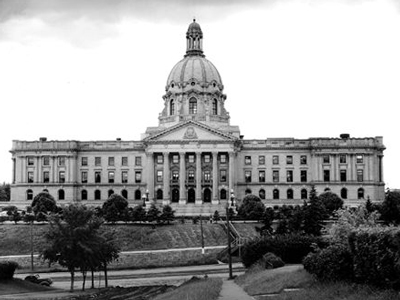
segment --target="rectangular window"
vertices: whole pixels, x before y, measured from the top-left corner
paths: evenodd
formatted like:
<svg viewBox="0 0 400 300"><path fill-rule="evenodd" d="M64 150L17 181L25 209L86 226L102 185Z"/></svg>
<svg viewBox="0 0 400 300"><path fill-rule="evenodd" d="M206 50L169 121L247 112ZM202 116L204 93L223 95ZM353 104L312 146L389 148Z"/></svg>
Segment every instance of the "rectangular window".
<svg viewBox="0 0 400 300"><path fill-rule="evenodd" d="M195 181L195 177L194 170L189 170L188 175L188 181L192 183Z"/></svg>
<svg viewBox="0 0 400 300"><path fill-rule="evenodd" d="M204 182L210 182L211 180L211 174L209 170L205 170L203 174Z"/></svg>
<svg viewBox="0 0 400 300"><path fill-rule="evenodd" d="M173 170L175 171L172 171L172 181L174 182L178 182L179 180L179 172L177 170Z"/></svg>
<svg viewBox="0 0 400 300"><path fill-rule="evenodd" d="M273 181L274 182L279 182L279 171L277 170L273 170L273 175L272 173Z"/></svg>
<svg viewBox="0 0 400 300"><path fill-rule="evenodd" d="M140 156L136 156L135 159L135 166L141 166L142 164L142 158Z"/></svg>
<svg viewBox="0 0 400 300"><path fill-rule="evenodd" d="M359 182L363 182L364 177L363 175L363 171L362 169L358 169L357 172L357 181Z"/></svg>
<svg viewBox="0 0 400 300"><path fill-rule="evenodd" d="M128 183L128 172L126 171L122 171L121 176L121 182L124 183Z"/></svg>
<svg viewBox="0 0 400 300"><path fill-rule="evenodd" d="M245 165L251 165L251 156L245 156Z"/></svg>
<svg viewBox="0 0 400 300"><path fill-rule="evenodd" d="M179 156L177 155L172 155L172 160L173 164L178 164L179 162Z"/></svg>
<svg viewBox="0 0 400 300"><path fill-rule="evenodd" d="M340 181L342 182L346 182L347 180L347 171L345 170L340 170Z"/></svg>
<svg viewBox="0 0 400 300"><path fill-rule="evenodd" d="M44 183L48 183L49 181L49 171L44 171L43 174L43 181Z"/></svg>
<svg viewBox="0 0 400 300"><path fill-rule="evenodd" d="M115 165L115 161L114 157L108 157L108 166L114 166Z"/></svg>
<svg viewBox="0 0 400 300"><path fill-rule="evenodd" d="M82 157L81 160L81 166L88 166L88 157Z"/></svg>
<svg viewBox="0 0 400 300"><path fill-rule="evenodd" d="M136 171L135 174L135 183L141 183L142 177L141 171Z"/></svg>
<svg viewBox="0 0 400 300"><path fill-rule="evenodd" d="M157 164L163 164L163 155L160 154L156 156L156 160Z"/></svg>
<svg viewBox="0 0 400 300"><path fill-rule="evenodd" d="M346 163L346 155L342 154L339 156L339 163L343 164Z"/></svg>
<svg viewBox="0 0 400 300"><path fill-rule="evenodd" d="M245 182L249 183L250 182L252 181L251 175L251 171L247 170L246 172L245 170Z"/></svg>
<svg viewBox="0 0 400 300"><path fill-rule="evenodd" d="M95 174L95 183L101 183L101 172L100 171L96 171Z"/></svg>
<svg viewBox="0 0 400 300"><path fill-rule="evenodd" d="M188 162L190 163L194 163L195 161L195 156L193 154L189 154L191 155L188 155Z"/></svg>
<svg viewBox="0 0 400 300"><path fill-rule="evenodd" d="M30 156L27 158L28 167L29 166L35 165L34 164L34 157Z"/></svg>
<svg viewBox="0 0 400 300"><path fill-rule="evenodd" d="M50 157L48 156L44 156L43 159L43 165L46 166L50 165Z"/></svg>
<svg viewBox="0 0 400 300"><path fill-rule="evenodd" d="M156 172L157 176L157 182L162 182L163 180L163 171L161 170L157 170L157 174Z"/></svg>
<svg viewBox="0 0 400 300"><path fill-rule="evenodd" d="M291 170L287 170L287 177L286 175L287 179L287 182L293 182L293 171Z"/></svg>
<svg viewBox="0 0 400 300"><path fill-rule="evenodd" d="M301 170L300 173L300 178L301 182L307 182L307 170Z"/></svg>
<svg viewBox="0 0 400 300"><path fill-rule="evenodd" d="M227 178L227 171L225 170L220 170L220 182L226 182Z"/></svg>
<svg viewBox="0 0 400 300"><path fill-rule="evenodd" d="M272 157L272 161L273 165L278 165L279 163L279 156L275 155Z"/></svg>
<svg viewBox="0 0 400 300"><path fill-rule="evenodd" d="M324 178L324 182L329 182L330 180L330 170L324 170L323 174Z"/></svg>
<svg viewBox="0 0 400 300"><path fill-rule="evenodd" d="M306 165L307 163L307 156L305 155L301 155L300 158L300 164L302 165Z"/></svg>
<svg viewBox="0 0 400 300"><path fill-rule="evenodd" d="M221 164L225 164L227 162L227 158L225 154L221 154L220 156L220 160Z"/></svg>
<svg viewBox="0 0 400 300"><path fill-rule="evenodd" d="M210 163L211 159L211 156L209 154L205 154L207 155L204 155L204 162L206 163Z"/></svg>
<svg viewBox="0 0 400 300"><path fill-rule="evenodd" d="M291 165L293 164L293 156L286 156L286 164Z"/></svg>
<svg viewBox="0 0 400 300"><path fill-rule="evenodd" d="M95 157L95 166L101 166L101 157Z"/></svg>
<svg viewBox="0 0 400 300"><path fill-rule="evenodd" d="M121 160L121 165L124 166L128 166L128 157L122 157Z"/></svg>
<svg viewBox="0 0 400 300"><path fill-rule="evenodd" d="M66 160L65 156L62 156L58 157L58 165L61 166L65 166L65 158Z"/></svg>
<svg viewBox="0 0 400 300"><path fill-rule="evenodd" d="M330 156L328 155L323 155L323 163L330 163Z"/></svg>
<svg viewBox="0 0 400 300"><path fill-rule="evenodd" d="M65 171L60 171L59 174L59 183L65 183Z"/></svg>
<svg viewBox="0 0 400 300"><path fill-rule="evenodd" d="M28 171L27 176L28 183L33 183L34 181L34 174L33 172L29 172Z"/></svg>
<svg viewBox="0 0 400 300"><path fill-rule="evenodd" d="M88 181L88 173L86 171L82 171L81 174L81 182L83 183L87 183Z"/></svg>
<svg viewBox="0 0 400 300"><path fill-rule="evenodd" d="M108 174L108 183L114 183L115 179L115 172L113 171L109 171Z"/></svg>
<svg viewBox="0 0 400 300"><path fill-rule="evenodd" d="M363 163L363 155L356 155L356 163Z"/></svg>
<svg viewBox="0 0 400 300"><path fill-rule="evenodd" d="M260 170L259 173L259 182L265 182L265 171L264 170Z"/></svg>
<svg viewBox="0 0 400 300"><path fill-rule="evenodd" d="M259 156L259 165L265 165L265 156Z"/></svg>

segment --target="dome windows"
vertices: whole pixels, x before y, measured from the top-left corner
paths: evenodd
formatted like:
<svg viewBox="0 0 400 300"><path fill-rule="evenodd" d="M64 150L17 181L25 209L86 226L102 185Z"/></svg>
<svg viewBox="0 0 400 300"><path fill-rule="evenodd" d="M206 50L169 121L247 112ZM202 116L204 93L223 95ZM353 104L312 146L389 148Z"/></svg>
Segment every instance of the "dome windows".
<svg viewBox="0 0 400 300"><path fill-rule="evenodd" d="M171 99L170 102L170 115L174 115L175 113L175 104L174 99Z"/></svg>
<svg viewBox="0 0 400 300"><path fill-rule="evenodd" d="M217 99L213 99L212 106L212 113L213 115L217 115L218 113L218 103Z"/></svg>
<svg viewBox="0 0 400 300"><path fill-rule="evenodd" d="M189 103L189 114L197 114L197 102L196 98L192 98L194 97L190 98Z"/></svg>
<svg viewBox="0 0 400 300"><path fill-rule="evenodd" d="M191 83L191 86L195 86L195 82L193 80Z"/></svg>

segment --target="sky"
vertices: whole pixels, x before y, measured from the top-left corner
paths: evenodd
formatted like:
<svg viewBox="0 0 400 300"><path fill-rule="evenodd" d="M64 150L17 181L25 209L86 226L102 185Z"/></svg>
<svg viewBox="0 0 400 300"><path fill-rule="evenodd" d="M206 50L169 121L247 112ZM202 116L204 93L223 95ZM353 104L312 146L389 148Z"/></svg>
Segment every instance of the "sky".
<svg viewBox="0 0 400 300"><path fill-rule="evenodd" d="M400 179L397 175L400 147L397 102L400 96L400 2L396 0L215 0L192 1L184 0L95 0L0 0L0 182L11 182L12 168L10 152L13 140L38 140L41 136L51 140L139 140L148 126L158 126L158 116L162 109L167 77L175 64L182 59L186 49L185 34L194 17L203 30L203 53L216 67L221 75L227 97L225 105L231 116L231 125L238 125L245 139L263 139L277 137L309 138L314 137L338 137L342 133L348 133L354 138L382 136L386 149L384 153L384 179L388 188L400 188Z"/></svg>

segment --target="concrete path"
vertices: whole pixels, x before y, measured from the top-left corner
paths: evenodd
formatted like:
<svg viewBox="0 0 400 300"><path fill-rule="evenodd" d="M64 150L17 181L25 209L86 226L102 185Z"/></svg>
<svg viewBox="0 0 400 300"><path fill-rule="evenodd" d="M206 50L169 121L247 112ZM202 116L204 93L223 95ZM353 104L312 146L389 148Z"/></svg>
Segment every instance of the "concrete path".
<svg viewBox="0 0 400 300"><path fill-rule="evenodd" d="M222 289L219 297L218 300L254 300L254 298L246 293L245 291L232 280L225 279L223 282Z"/></svg>

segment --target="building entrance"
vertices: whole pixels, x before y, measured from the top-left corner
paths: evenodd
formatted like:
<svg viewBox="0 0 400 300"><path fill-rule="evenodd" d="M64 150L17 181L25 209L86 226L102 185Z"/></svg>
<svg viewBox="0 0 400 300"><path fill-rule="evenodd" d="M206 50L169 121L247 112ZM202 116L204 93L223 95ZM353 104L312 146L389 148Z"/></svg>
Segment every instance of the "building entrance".
<svg viewBox="0 0 400 300"><path fill-rule="evenodd" d="M203 201L207 203L211 202L211 190L208 188L207 187L204 191L203 197Z"/></svg>
<svg viewBox="0 0 400 300"><path fill-rule="evenodd" d="M172 197L171 201L175 203L178 202L179 202L179 198L180 194L179 193L179 189L176 188L172 190Z"/></svg>
<svg viewBox="0 0 400 300"><path fill-rule="evenodd" d="M188 203L195 203L195 190L192 188L191 187L188 191Z"/></svg>

